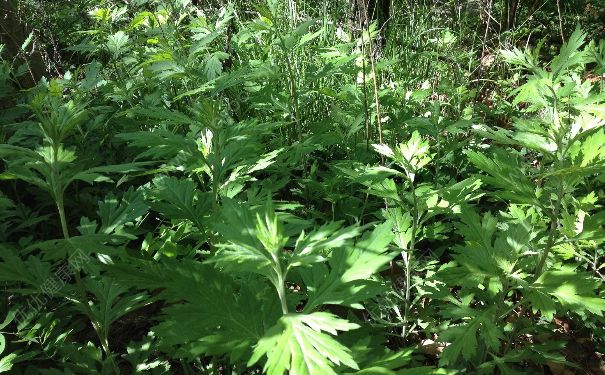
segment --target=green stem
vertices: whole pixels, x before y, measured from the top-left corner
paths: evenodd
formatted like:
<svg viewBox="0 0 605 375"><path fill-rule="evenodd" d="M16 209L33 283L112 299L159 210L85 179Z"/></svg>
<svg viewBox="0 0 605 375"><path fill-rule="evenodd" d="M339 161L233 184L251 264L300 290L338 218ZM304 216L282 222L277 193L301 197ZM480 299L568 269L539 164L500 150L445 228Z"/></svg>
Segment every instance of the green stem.
<svg viewBox="0 0 605 375"><path fill-rule="evenodd" d="M74 271L76 287L80 295L80 302L83 306L96 334L113 370L116 374L120 373L119 369L113 359L109 346L107 332L103 331L99 323L94 319L94 315L88 303L85 287L81 279L80 270L78 269ZM64 205L64 187L60 182L60 174L58 168L58 159L59 145L53 142L52 150L53 150L51 170L51 182L58 212L63 236L66 241L70 239Z"/></svg>
<svg viewBox="0 0 605 375"><path fill-rule="evenodd" d="M282 35L278 33L278 35L284 57L286 68L288 84L290 107L292 121L294 122L295 127L295 131L298 142L302 142L302 133L301 122L299 116L299 106L298 93L296 81L296 77L292 69L292 63L288 49L287 49L285 41Z"/></svg>
<svg viewBox="0 0 605 375"><path fill-rule="evenodd" d="M363 31L362 30L361 37L362 61L362 77L363 97L364 113L365 129L366 151L369 151L370 139L371 138L370 131L370 124L368 102L368 91L366 81L366 72L365 51L365 47L363 35Z"/></svg>
<svg viewBox="0 0 605 375"><path fill-rule="evenodd" d="M65 214L63 199L63 195L61 194L60 196L56 197L56 202L57 208L59 215L63 236L65 239L69 239L69 235L67 223L66 219Z"/></svg>
<svg viewBox="0 0 605 375"><path fill-rule="evenodd" d="M285 280L285 276L282 271L279 261L276 256L272 256L275 263L275 267L276 277L275 286L279 297L283 315L287 315L288 311L286 295Z"/></svg>
<svg viewBox="0 0 605 375"><path fill-rule="evenodd" d="M278 285L276 285L277 290L280 300L282 311L284 315L288 314L288 310L286 298L286 294L285 283L281 275L279 275L278 278Z"/></svg>
<svg viewBox="0 0 605 375"><path fill-rule="evenodd" d="M275 253L271 253L271 258L274 264L274 268L273 269L275 273L276 278L273 280L279 297L283 315L288 314L288 310L286 297L285 278L287 272L287 268L285 274L282 270L279 258Z"/></svg>
<svg viewBox="0 0 605 375"><path fill-rule="evenodd" d="M559 216L563 195L563 184L561 179L559 179L558 188L557 200L552 214L550 227L546 244L540 259L537 266L535 270L534 281L539 278L544 270L548 256L555 242L555 237L559 227Z"/></svg>
<svg viewBox="0 0 605 375"><path fill-rule="evenodd" d="M59 146L56 142L52 142L52 159L50 167L51 169L51 180L50 182L59 216L63 236L65 239L69 239L69 235L66 217L64 207L64 194L63 196L64 188L60 181L60 173L58 167L58 160Z"/></svg>
<svg viewBox="0 0 605 375"><path fill-rule="evenodd" d="M560 225L559 217L564 193L563 184L563 179L559 176L557 179L557 198L550 216L550 226L547 241L541 257L535 269L534 281L540 277L544 270L548 256L555 243L556 238L555 237ZM564 160L566 150L563 150L563 132L561 123L559 117L557 107L556 94L555 90L551 87L555 100L553 104L553 121L558 132L557 141L559 157L555 165L556 170L560 170L562 167L562 161Z"/></svg>
<svg viewBox="0 0 605 375"><path fill-rule="evenodd" d="M409 248L407 252L402 253L405 265L406 278L405 295L405 304L403 328L402 334L403 338L409 333L407 329L409 313L411 309L411 305L410 301L411 297L411 263L412 253L415 249L416 243L416 237L419 219L418 198L415 191L415 185L412 178L409 178L413 207L412 213L413 217L411 239Z"/></svg>

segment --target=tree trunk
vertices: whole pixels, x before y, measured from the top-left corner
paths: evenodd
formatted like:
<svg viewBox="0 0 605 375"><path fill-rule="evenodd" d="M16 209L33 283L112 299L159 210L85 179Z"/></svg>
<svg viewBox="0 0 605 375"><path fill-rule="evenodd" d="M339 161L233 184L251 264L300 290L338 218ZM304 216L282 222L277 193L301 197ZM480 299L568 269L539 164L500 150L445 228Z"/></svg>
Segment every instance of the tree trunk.
<svg viewBox="0 0 605 375"><path fill-rule="evenodd" d="M4 49L2 53L2 58L12 63L14 68L24 63L27 68L27 73L19 79L22 86L29 87L33 86L46 72L45 67L41 53L35 49L35 44L31 43L25 50L22 50L22 46L29 36L31 31L24 23L23 19L20 15L18 9L17 2L13 0L0 0L0 43L5 45Z"/></svg>
<svg viewBox="0 0 605 375"><path fill-rule="evenodd" d="M386 35L386 25L390 17L391 4L391 0L349 0L349 4L353 7L353 14L357 14L356 21L351 26L358 30L364 30L372 21L376 21L379 32L379 36L378 40L381 45L384 40L384 35Z"/></svg>
<svg viewBox="0 0 605 375"><path fill-rule="evenodd" d="M506 0L505 3L504 12L502 22L501 32L507 31L515 27L519 3L519 0Z"/></svg>

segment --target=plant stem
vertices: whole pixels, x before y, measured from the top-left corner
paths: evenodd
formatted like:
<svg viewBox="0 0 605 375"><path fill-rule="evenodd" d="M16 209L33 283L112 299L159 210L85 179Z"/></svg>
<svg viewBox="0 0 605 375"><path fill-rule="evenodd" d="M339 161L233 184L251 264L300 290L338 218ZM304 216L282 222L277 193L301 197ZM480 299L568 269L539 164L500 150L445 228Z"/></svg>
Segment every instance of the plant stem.
<svg viewBox="0 0 605 375"><path fill-rule="evenodd" d="M559 226L559 215L562 201L563 197L563 182L560 177L558 180L558 185L557 200L554 207L551 218L551 223L546 244L540 259L537 266L535 270L534 281L538 279L541 275L544 270L545 265L549 254L554 244L555 240L555 236L558 230Z"/></svg>
<svg viewBox="0 0 605 375"><path fill-rule="evenodd" d="M280 301L281 306L283 315L284 315L288 314L288 310L286 296L285 281L283 276L281 272L281 268L278 264L277 274L277 278L276 287Z"/></svg>
<svg viewBox="0 0 605 375"><path fill-rule="evenodd" d="M52 159L50 167L51 169L51 180L50 182L59 216L63 236L65 239L69 239L69 235L67 223L65 214L64 205L64 198L63 194L64 190L64 186L60 182L60 173L58 168L58 164L59 143L52 141Z"/></svg>
<svg viewBox="0 0 605 375"><path fill-rule="evenodd" d="M289 52L286 46L284 38L280 35L278 35L286 64L286 68L288 84L290 104L291 118L294 123L295 127L295 131L298 142L302 142L302 132L301 123L298 112L299 114L298 106L299 104L297 87L296 78L292 69L292 63Z"/></svg>
<svg viewBox="0 0 605 375"><path fill-rule="evenodd" d="M366 73L365 50L365 45L363 35L363 29L361 34L362 62L362 80L363 94L364 116L365 129L366 151L370 150L369 149L371 135L370 137L370 125L368 103L368 98L366 78Z"/></svg>
<svg viewBox="0 0 605 375"><path fill-rule="evenodd" d="M405 304L403 328L402 337L405 338L409 332L407 331L408 318L411 307L410 298L411 300L411 261L412 253L415 249L416 243L416 234L419 220L418 199L415 190L415 185L412 178L409 178L413 206L412 215L413 216L412 229L410 244L409 248L407 252L402 252L402 256L405 264L406 279L405 294Z"/></svg>
<svg viewBox="0 0 605 375"><path fill-rule="evenodd" d="M378 136L378 143L383 144L381 118L380 111L379 96L378 87L374 57L373 43L370 34L369 24L366 23L366 28L368 35L369 39L368 52L373 80L374 98L376 114L376 124ZM381 153L381 159L384 164L384 157ZM366 20L367 18L367 12L366 14Z"/></svg>
<svg viewBox="0 0 605 375"><path fill-rule="evenodd" d="M550 216L550 226L547 241L541 257L536 267L533 281L537 280L540 277L544 270L548 256L555 242L555 237L560 225L559 217L564 193L562 177L557 177L557 195L555 204ZM562 169L562 163L565 157L566 149L563 149L564 130L561 123L557 106L556 91L553 87L549 87L554 96L553 107L553 122L558 134L556 138L557 142L558 157L555 166L555 170L559 170Z"/></svg>
<svg viewBox="0 0 605 375"><path fill-rule="evenodd" d="M59 147L58 143L53 142L52 148L51 183L58 212L63 236L66 241L70 239L64 205L64 187L60 182L60 175L58 167L58 157ZM94 315L89 305L85 287L81 279L80 268L74 271L77 291L80 293L80 302L83 306L96 334L113 370L116 374L120 373L119 369L114 361L109 347L108 338L108 333L103 331L100 325L93 317Z"/></svg>
<svg viewBox="0 0 605 375"><path fill-rule="evenodd" d="M62 194L56 198L56 202L57 208L59 214L60 222L62 230L63 237L66 239L69 239L69 235L68 228L65 215L64 204L63 200L63 196Z"/></svg>
<svg viewBox="0 0 605 375"><path fill-rule="evenodd" d="M286 295L285 286L283 281L282 280L278 288L278 292L280 300L282 311L284 315L288 314L288 309L286 301Z"/></svg>
<svg viewBox="0 0 605 375"><path fill-rule="evenodd" d="M285 280L285 275L282 269L281 264L279 258L275 253L271 253L271 257L274 264L273 269L276 277L273 281L277 291L281 306L283 315L288 314L288 310L286 297Z"/></svg>

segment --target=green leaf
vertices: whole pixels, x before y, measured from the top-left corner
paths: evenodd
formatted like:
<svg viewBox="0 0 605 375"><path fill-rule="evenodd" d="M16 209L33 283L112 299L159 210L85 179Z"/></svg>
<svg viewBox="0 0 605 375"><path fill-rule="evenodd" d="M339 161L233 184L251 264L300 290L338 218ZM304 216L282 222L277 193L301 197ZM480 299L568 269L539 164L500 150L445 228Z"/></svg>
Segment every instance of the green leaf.
<svg viewBox="0 0 605 375"><path fill-rule="evenodd" d="M289 268L325 260L324 256L329 249L341 247L348 243L348 240L359 235L359 229L355 227L340 228L340 223L336 222L330 222L306 235L302 232L295 246L292 257L289 262Z"/></svg>
<svg viewBox="0 0 605 375"><path fill-rule="evenodd" d="M499 150L495 150L493 158L489 158L483 154L472 151L467 152L468 160L482 171L486 172L489 176L481 176L481 179L486 183L501 189L497 195L514 202L535 204L537 200L535 193L535 185L524 173L524 166L516 157L505 151Z"/></svg>
<svg viewBox="0 0 605 375"><path fill-rule="evenodd" d="M216 263L232 271L256 273L271 278L277 277L275 268L280 262L280 253L287 240L282 233L282 226L268 200L268 205L262 213L257 213L254 219L252 213L248 208L237 204L231 200L225 200L222 209L223 222L213 225L228 243L218 244L219 250L209 262Z"/></svg>
<svg viewBox="0 0 605 375"><path fill-rule="evenodd" d="M586 58L584 52L578 50L584 43L587 34L582 31L579 26L578 26L567 40L562 46L558 55L551 61L550 67L553 73L554 77L556 77L560 74L564 73L568 68L578 64L583 63Z"/></svg>
<svg viewBox="0 0 605 375"><path fill-rule="evenodd" d="M529 49L526 49L522 51L515 47L511 50L500 50L500 52L503 56L507 63L514 65L518 65L523 67L529 70L532 70L536 68L538 64L537 60L534 57Z"/></svg>
<svg viewBox="0 0 605 375"><path fill-rule="evenodd" d="M3 260L0 263L0 281L12 283L18 282L26 284L36 291L42 283L51 276L51 265L37 257L30 257L25 260L23 260L15 254L15 252L8 248L0 245L0 258Z"/></svg>
<svg viewBox="0 0 605 375"><path fill-rule="evenodd" d="M131 146L147 149L139 154L137 158L148 158L154 160L160 160L168 158L175 158L181 154L188 158L194 158L201 159L202 156L198 149L198 147L194 140L171 132L162 128L151 131L145 131L129 133L121 133L115 137L129 141Z"/></svg>
<svg viewBox="0 0 605 375"><path fill-rule="evenodd" d="M388 145L373 145L376 151L398 163L405 171L408 178L413 181L417 172L430 162L431 158L429 151L429 142L422 139L418 131L414 131L408 142L399 144L397 148L393 151Z"/></svg>
<svg viewBox="0 0 605 375"><path fill-rule="evenodd" d="M395 202L401 202L401 198L398 190L397 185L393 179L388 178L383 180L384 181L368 184L368 193L376 196L382 198L389 199Z"/></svg>
<svg viewBox="0 0 605 375"><path fill-rule="evenodd" d="M487 287L489 292L493 296L503 288L502 281L513 274L519 258L529 250L528 245L536 236L529 224L524 222L514 223L508 223L507 230L498 230L498 221L491 214L487 213L481 218L471 207L465 206L461 213L461 223L457 224L458 233L464 236L464 244L455 246L453 258L459 266L453 267L444 267L438 272L436 277L452 285L459 285L471 288L476 288L480 285Z"/></svg>
<svg viewBox="0 0 605 375"><path fill-rule="evenodd" d="M352 373L346 373L346 375L396 375L398 374L393 371L385 368L377 367L371 367Z"/></svg>
<svg viewBox="0 0 605 375"><path fill-rule="evenodd" d="M15 311L9 311L5 319L1 324L0 322L0 330L5 328L6 326L12 322L15 317ZM2 352L0 349L0 353Z"/></svg>
<svg viewBox="0 0 605 375"><path fill-rule="evenodd" d="M85 71L85 77L80 82L80 87L86 91L94 89L100 86L104 82L101 73L102 65L98 61L94 60L86 66Z"/></svg>
<svg viewBox="0 0 605 375"><path fill-rule="evenodd" d="M25 40L22 44L20 48L23 52L28 47L32 40L34 35L34 31L31 31L27 38Z"/></svg>
<svg viewBox="0 0 605 375"><path fill-rule="evenodd" d="M555 302L551 296L538 285L526 285L522 282L518 283L524 287L524 296L530 302L532 310L535 313L540 312L547 321L551 321L557 311L557 307Z"/></svg>
<svg viewBox="0 0 605 375"><path fill-rule="evenodd" d="M148 11L144 11L136 14L132 19L129 24L129 28L132 29L136 28L142 25L144 25L150 22L154 22L153 18L154 14Z"/></svg>
<svg viewBox="0 0 605 375"><path fill-rule="evenodd" d="M112 57L117 58L124 49L128 42L129 38L123 31L119 31L114 34L109 36L106 43L107 50L114 56Z"/></svg>
<svg viewBox="0 0 605 375"><path fill-rule="evenodd" d="M135 162L129 163L93 167L76 173L70 176L67 180L66 185L75 180L80 180L91 184L94 182L108 182L113 181L107 177L106 174L125 174L142 171L146 167L152 164L152 162Z"/></svg>
<svg viewBox="0 0 605 375"><path fill-rule="evenodd" d="M5 356L0 359L0 373L10 371L12 368L15 361L18 357L17 354L12 353L6 356Z"/></svg>
<svg viewBox="0 0 605 375"><path fill-rule="evenodd" d="M600 162L602 168L602 163L605 158L605 130L600 129L584 139L583 142L577 142L570 147L570 156L576 165L583 168L598 166Z"/></svg>
<svg viewBox="0 0 605 375"><path fill-rule="evenodd" d="M321 28L317 31L312 33L308 33L302 36L298 42L296 46L296 48L298 48L303 46L309 43L324 33L324 30L325 29Z"/></svg>
<svg viewBox="0 0 605 375"><path fill-rule="evenodd" d="M499 349L501 340L505 339L503 332L493 322L496 309L492 307L480 313L466 324L451 327L439 335L439 340L445 342L452 342L445 347L439 361L440 366L444 366L454 364L460 356L466 361L472 360L477 353L478 347L477 335L479 333L487 347L495 351Z"/></svg>
<svg viewBox="0 0 605 375"><path fill-rule="evenodd" d="M159 177L153 180L154 189L150 192L155 201L151 204L154 209L170 219L185 220L191 221L201 231L205 230L204 220L211 213L212 199L209 195L199 191L194 181L190 179L179 179L172 177Z"/></svg>
<svg viewBox="0 0 605 375"><path fill-rule="evenodd" d="M211 54L207 59L204 68L204 72L208 81L214 80L216 78L221 75L223 70L222 61L229 58L229 54L224 52L218 51Z"/></svg>
<svg viewBox="0 0 605 375"><path fill-rule="evenodd" d="M29 246L25 249L30 250L37 249L42 250L44 259L52 260L64 258L76 254L82 253L88 256L89 254L96 253L108 255L115 255L123 253L124 249L119 247L123 243L126 238L115 234L108 235L108 234L99 233L97 234L87 234L79 236L72 236L68 239L58 239L43 241Z"/></svg>
<svg viewBox="0 0 605 375"><path fill-rule="evenodd" d="M481 324L481 320L475 317L470 323L460 326L451 327L446 331L438 336L441 341L453 340L450 344L445 347L439 361L440 365L444 366L455 363L461 355L464 360L470 360L477 351L477 332L479 329Z"/></svg>
<svg viewBox="0 0 605 375"><path fill-rule="evenodd" d="M536 287L556 298L562 306L566 307L573 311L579 313L586 311L596 315L602 316L605 309L605 299L596 296L597 285L596 281L580 271L567 267L559 270L548 271L544 272L536 282Z"/></svg>
<svg viewBox="0 0 605 375"><path fill-rule="evenodd" d="M544 136L537 134L529 132L517 132L514 136L514 140L519 144L528 148L536 151L541 152L547 155L553 155L557 151L557 147L556 143L552 140Z"/></svg>
<svg viewBox="0 0 605 375"><path fill-rule="evenodd" d="M397 375L450 375L459 374L459 371L454 369L439 368L435 368L430 366L421 366L423 367L418 367L407 369L403 369L397 372Z"/></svg>
<svg viewBox="0 0 605 375"><path fill-rule="evenodd" d="M340 252L346 256L340 259L345 262L347 266L344 272L341 276L341 281L346 282L365 279L369 278L376 273L396 255L389 251L388 246L393 238L392 225L389 221L379 225L369 234L347 251ZM340 254L337 250L336 254Z"/></svg>
<svg viewBox="0 0 605 375"><path fill-rule="evenodd" d="M98 213L101 219L101 225L99 233L110 234L123 228L127 224L142 216L146 213L148 208L141 193L136 191L132 187L126 191L120 200L119 200L110 193L104 200L98 203L99 206Z"/></svg>
<svg viewBox="0 0 605 375"><path fill-rule="evenodd" d="M169 304L163 311L165 318L153 328L160 340L160 347L176 349L175 356L190 359L197 358L201 355L219 355L228 354L232 360L239 360L245 355L251 355L253 345L264 335L267 328L273 326L281 315L281 309L274 290L264 280L254 277L245 277L236 282L227 273L196 261L184 260L163 259L161 263L145 261L137 261L130 264L119 263L109 266L110 274L124 284L143 288L153 291L161 287L161 295Z"/></svg>
<svg viewBox="0 0 605 375"><path fill-rule="evenodd" d="M304 311L309 312L324 304L338 304L349 306L372 297L383 290L383 284L372 277L398 254L389 250L389 245L394 236L391 230L392 226L389 221L378 226L355 245L333 250L329 260L329 271L324 264L315 265L309 270L300 270L308 290L309 297Z"/></svg>
<svg viewBox="0 0 605 375"><path fill-rule="evenodd" d="M263 369L270 375L283 375L287 370L290 375L305 375L336 374L332 367L341 364L357 369L358 367L351 355L349 350L323 331L336 335L338 331L348 331L359 326L325 312L318 312L310 314L292 314L283 316L275 326L268 330L263 338L259 340L249 361L248 366L255 364L264 356L268 357Z"/></svg>
<svg viewBox="0 0 605 375"><path fill-rule="evenodd" d="M412 239L412 226L413 220L411 214L408 212L404 212L402 208L399 207L395 208L389 208L384 211L384 217L393 223L394 242L401 250L408 250L408 246Z"/></svg>
<svg viewBox="0 0 605 375"><path fill-rule="evenodd" d="M93 301L88 301L88 307L80 306L84 313L91 312L93 317L100 325L104 329L108 329L111 324L126 314L139 308L147 303L148 297L146 293L128 293L128 288L119 284L115 281L105 277L98 279L93 279L89 276L84 282L87 291L95 297Z"/></svg>

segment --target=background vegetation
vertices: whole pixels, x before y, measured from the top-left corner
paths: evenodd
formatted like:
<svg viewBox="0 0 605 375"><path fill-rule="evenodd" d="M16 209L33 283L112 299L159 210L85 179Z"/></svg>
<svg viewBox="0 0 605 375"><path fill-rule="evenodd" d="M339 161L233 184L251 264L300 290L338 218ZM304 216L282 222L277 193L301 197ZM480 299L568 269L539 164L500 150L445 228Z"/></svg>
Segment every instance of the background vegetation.
<svg viewBox="0 0 605 375"><path fill-rule="evenodd" d="M605 62L604 1L444 0L222 1L160 0L0 0L0 288L0 372L15 374L411 374L605 374L604 279Z"/></svg>

